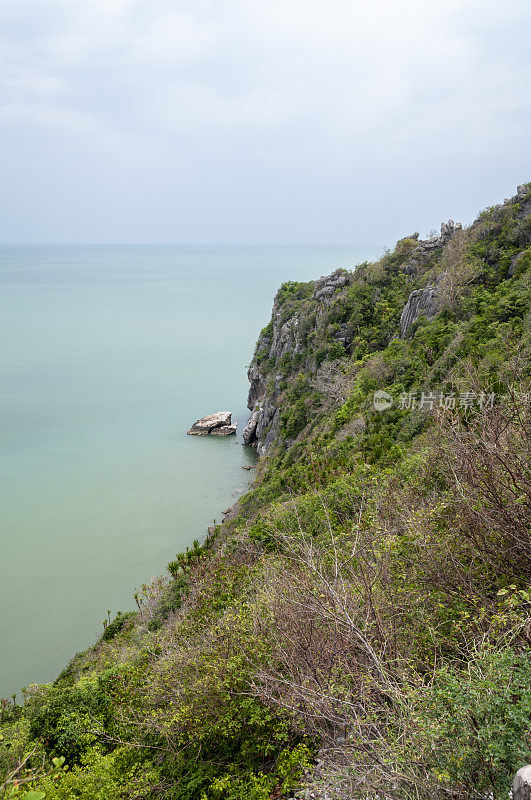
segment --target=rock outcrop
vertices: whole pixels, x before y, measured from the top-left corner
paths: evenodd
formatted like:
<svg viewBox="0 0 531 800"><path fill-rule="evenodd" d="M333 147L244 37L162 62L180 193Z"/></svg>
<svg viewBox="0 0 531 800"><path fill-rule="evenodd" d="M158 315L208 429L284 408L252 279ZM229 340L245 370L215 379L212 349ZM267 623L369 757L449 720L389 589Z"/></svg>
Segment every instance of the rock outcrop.
<svg viewBox="0 0 531 800"><path fill-rule="evenodd" d="M422 316L432 319L436 314L438 309L436 299L437 295L437 291L436 287L431 286L423 289L415 290L411 293L401 315L400 323L401 331L401 338L405 336L409 328Z"/></svg>
<svg viewBox="0 0 531 800"><path fill-rule="evenodd" d="M343 269L339 269L327 276L323 276L315 282L315 288L313 294L314 299L321 300L327 299L333 297L337 291L349 282L349 276Z"/></svg>
<svg viewBox="0 0 531 800"><path fill-rule="evenodd" d="M232 418L231 412L223 411L208 415L196 421L188 431L187 435L196 435L200 436L213 434L211 435L224 436L236 433L237 423L232 424L231 418Z"/></svg>
<svg viewBox="0 0 531 800"><path fill-rule="evenodd" d="M456 233L462 230L462 225L451 220L445 223L441 223L441 230L440 235L431 237L425 240L420 240L417 232L410 237L406 237L406 239L417 240L417 244L413 249L409 257L402 267L402 271L410 275L414 275L427 266L440 249L445 246Z"/></svg>
<svg viewBox="0 0 531 800"><path fill-rule="evenodd" d="M252 413L243 433L244 444L255 447L259 454L264 454L279 434L281 420L277 402L283 377L281 373L276 374L264 368L264 363L278 362L282 359L298 357L303 359L308 357L308 314L296 307L287 316L281 289L274 301L271 322L260 335L248 374L250 385L247 404ZM320 322L325 319L330 307L353 279L353 275L344 269L337 269L332 273L307 284L301 284L304 289L303 303L313 305L315 313L315 325L319 326ZM338 326L334 337L337 342L347 347L352 338L352 332L348 324Z"/></svg>
<svg viewBox="0 0 531 800"><path fill-rule="evenodd" d="M261 409L258 407L254 410L253 410L248 422L244 429L243 434L243 443L246 445L252 445L256 438L256 431L259 419L260 419L260 413Z"/></svg>

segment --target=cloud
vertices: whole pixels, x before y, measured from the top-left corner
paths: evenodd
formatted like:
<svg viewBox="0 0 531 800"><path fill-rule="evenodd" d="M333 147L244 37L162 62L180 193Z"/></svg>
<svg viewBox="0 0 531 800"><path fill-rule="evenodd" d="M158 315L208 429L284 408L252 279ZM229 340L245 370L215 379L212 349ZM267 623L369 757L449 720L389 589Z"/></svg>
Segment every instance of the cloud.
<svg viewBox="0 0 531 800"><path fill-rule="evenodd" d="M64 152L85 153L86 159L100 166L114 153L118 162L131 157L131 169L152 170L144 190L158 196L169 174L188 174L196 182L216 193L230 175L242 185L268 184L276 175L274 190L290 195L294 188L281 180L312 182L312 189L324 195L335 181L338 197L358 209L381 172L390 168L397 182L388 191L401 193L403 174L428 170L451 191L469 162L470 175L480 175L482 159L501 159L509 172L523 171L531 123L530 96L531 60L525 34L531 20L531 10L525 0L508 0L502 7L490 0L377 0L370 4L354 0L186 0L22 0L0 8L0 84L5 158L27 160L31 141L57 143L57 170L76 168L62 163ZM359 180L360 196L345 198L345 176ZM279 217L269 235L287 237L286 223ZM115 175L109 188L119 202L120 182ZM210 223L204 219L195 223L197 234ZM343 239L349 232L338 227L337 235ZM209 164L208 172L201 174L200 163Z"/></svg>

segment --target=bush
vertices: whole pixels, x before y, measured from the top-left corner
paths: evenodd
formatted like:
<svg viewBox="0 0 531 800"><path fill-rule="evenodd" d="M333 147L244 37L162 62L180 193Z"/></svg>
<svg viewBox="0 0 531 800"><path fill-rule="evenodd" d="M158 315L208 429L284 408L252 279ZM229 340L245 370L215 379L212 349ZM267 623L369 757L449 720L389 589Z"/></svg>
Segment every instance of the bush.
<svg viewBox="0 0 531 800"><path fill-rule="evenodd" d="M104 641L111 641L117 634L121 632L126 624L134 619L136 615L135 612L123 612L119 611L113 620L105 626L104 632L101 638Z"/></svg>
<svg viewBox="0 0 531 800"><path fill-rule="evenodd" d="M450 786L455 798L488 797L490 792L496 800L506 800L512 776L524 764L528 762L531 743L529 724L531 717L531 664L526 655L509 648L498 651L488 647L473 654L465 670L456 665L444 665L434 673L432 687L420 689L414 695L414 714L410 720L412 739L408 740L412 750L403 753L403 758L409 762L418 756L424 766L426 778L433 781L432 793L423 795L429 797L445 796Z"/></svg>

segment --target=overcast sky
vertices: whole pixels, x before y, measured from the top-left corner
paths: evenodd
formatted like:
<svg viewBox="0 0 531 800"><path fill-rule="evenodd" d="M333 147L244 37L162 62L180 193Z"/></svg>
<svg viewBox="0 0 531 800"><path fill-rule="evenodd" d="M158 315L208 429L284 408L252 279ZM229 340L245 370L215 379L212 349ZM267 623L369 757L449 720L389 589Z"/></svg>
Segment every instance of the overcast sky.
<svg viewBox="0 0 531 800"><path fill-rule="evenodd" d="M282 243L387 245L417 228L423 235L449 217L469 223L480 209L514 193L516 185L531 179L531 3L527 0L179 0L4 0L0 5L0 158L3 188L0 209L0 240L25 242Z"/></svg>

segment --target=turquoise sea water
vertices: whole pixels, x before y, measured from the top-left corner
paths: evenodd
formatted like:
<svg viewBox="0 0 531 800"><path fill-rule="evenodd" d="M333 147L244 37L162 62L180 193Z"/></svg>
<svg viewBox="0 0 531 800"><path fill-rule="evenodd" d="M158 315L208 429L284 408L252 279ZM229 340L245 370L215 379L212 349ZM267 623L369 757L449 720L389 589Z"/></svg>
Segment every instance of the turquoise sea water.
<svg viewBox="0 0 531 800"><path fill-rule="evenodd" d="M30 683L52 680L78 650L88 647L100 634L106 612L134 608L133 591L152 576L161 574L174 554L205 534L207 526L244 490L251 475L240 467L255 458L236 438L186 437L186 430L196 418L217 410L231 410L241 429L246 422L247 369L258 333L269 319L273 296L283 281L315 278L340 266L350 267L375 254L370 248L224 247L1 246L0 251L0 488L0 698Z"/></svg>

